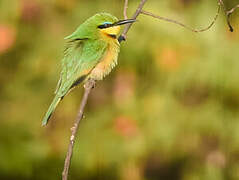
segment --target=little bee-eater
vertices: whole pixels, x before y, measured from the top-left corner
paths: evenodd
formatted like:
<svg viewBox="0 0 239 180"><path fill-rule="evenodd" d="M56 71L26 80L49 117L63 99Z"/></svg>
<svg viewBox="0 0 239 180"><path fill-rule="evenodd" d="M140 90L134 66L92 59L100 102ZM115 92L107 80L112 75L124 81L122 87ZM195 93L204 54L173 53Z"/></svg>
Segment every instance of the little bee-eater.
<svg viewBox="0 0 239 180"><path fill-rule="evenodd" d="M101 80L110 73L112 69L116 66L117 62L118 54L120 50L120 45L117 39L120 29L120 25L132 23L136 20L131 19L125 20L119 20L115 17L110 14L106 13L100 13L91 17L78 27L75 32L65 38L68 42L67 46L64 52L64 56L62 60L62 69L60 77L55 93L55 97L52 102L42 122L42 125L46 125L51 115L55 109L57 105L63 98L68 92L80 83L86 81L90 79L97 80Z"/></svg>

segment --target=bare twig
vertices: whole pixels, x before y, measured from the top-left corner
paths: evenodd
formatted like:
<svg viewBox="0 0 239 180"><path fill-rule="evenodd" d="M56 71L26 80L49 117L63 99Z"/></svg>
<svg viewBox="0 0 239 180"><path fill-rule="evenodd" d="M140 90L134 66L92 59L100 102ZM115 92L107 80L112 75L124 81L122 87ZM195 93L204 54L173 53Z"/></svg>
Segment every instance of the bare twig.
<svg viewBox="0 0 239 180"><path fill-rule="evenodd" d="M123 13L124 17L124 19L128 19L127 14L128 4L128 0L125 0Z"/></svg>
<svg viewBox="0 0 239 180"><path fill-rule="evenodd" d="M79 110L78 114L73 127L71 128L72 134L70 138L70 142L68 148L67 154L65 159L64 168L62 174L62 180L67 180L68 178L69 169L73 152L74 142L75 144L75 138L78 130L79 124L83 116L84 109L86 105L89 95L92 89L95 85L95 81L94 80L90 80L88 81L87 81L84 87L85 90L84 93ZM177 24L194 32L202 32L207 30L211 28L217 19L220 11L220 6L223 6L227 19L227 21L231 31L233 31L233 29L229 21L229 17L238 7L239 9L239 4L235 7L228 11L226 11L226 9L222 0L218 0L219 2L218 10L213 20L209 26L203 29L198 30L187 26L175 20L159 16L149 12L142 10L144 5L145 4L147 0L141 0L141 1L133 16L132 15L132 19L136 19L139 15L140 13L162 20ZM126 35L132 25L133 24L127 24L124 29L123 32L118 39L120 43L124 40L126 40ZM124 18L128 20L127 16L128 0L125 0L124 9Z"/></svg>
<svg viewBox="0 0 239 180"><path fill-rule="evenodd" d="M239 5L236 5L235 7L228 11L227 10L227 14L228 18L238 7L239 9Z"/></svg>
<svg viewBox="0 0 239 180"><path fill-rule="evenodd" d="M224 4L223 0L218 0L220 5L224 8L223 9L226 19L228 26L230 31L233 32L234 31L232 26L229 20L229 16L228 16L226 8Z"/></svg>
<svg viewBox="0 0 239 180"><path fill-rule="evenodd" d="M210 24L206 27L202 29L195 29L188 26L182 23L175 20L160 16L153 14L153 13L142 10L141 13L142 14L150 16L154 18L155 18L166 21L172 23L179 25L193 32L199 33L197 32L203 32L209 30L215 23L218 17L220 10L220 4L218 4L218 9L216 14L214 18Z"/></svg>
<svg viewBox="0 0 239 180"><path fill-rule="evenodd" d="M233 32L234 30L230 22L230 19L229 19L232 13L238 8L239 8L239 4L234 7L230 10L227 11L227 10L224 4L223 0L218 0L218 1L223 8L224 13L226 18L227 23L230 31Z"/></svg>
<svg viewBox="0 0 239 180"><path fill-rule="evenodd" d="M84 93L81 103L79 111L73 127L71 128L72 134L70 138L70 142L68 148L67 154L65 159L64 168L62 174L62 180L67 180L68 178L69 169L73 152L74 142L75 144L75 138L78 130L79 124L81 120L83 117L84 109L86 105L88 98L92 88L95 86L95 82L94 80L91 80L87 81L84 87L85 90ZM133 19L136 19L143 7L143 6L147 0L141 0L141 1L134 15L133 14ZM125 37L127 33L131 26L131 24L128 25L127 24L123 32L122 37ZM122 40L119 40L119 42L122 42L123 38ZM125 9L124 11L126 11Z"/></svg>
<svg viewBox="0 0 239 180"><path fill-rule="evenodd" d="M126 40L126 35L132 25L132 23L125 25L125 27L122 34L119 36L118 41L121 42L124 40ZM132 19L136 19L140 13L143 7L147 0L141 0L141 1L133 16L132 15Z"/></svg>
<svg viewBox="0 0 239 180"><path fill-rule="evenodd" d="M71 128L72 134L70 138L70 142L68 148L67 154L65 159L64 168L62 174L62 180L67 180L68 176L69 169L71 161L71 156L72 158L74 144L76 135L78 130L79 124L82 118L83 118L83 114L85 106L87 102L89 94L90 94L91 90L95 85L95 81L93 80L88 80L84 86L84 90L85 89L83 97L81 103L79 111L73 127Z"/></svg>

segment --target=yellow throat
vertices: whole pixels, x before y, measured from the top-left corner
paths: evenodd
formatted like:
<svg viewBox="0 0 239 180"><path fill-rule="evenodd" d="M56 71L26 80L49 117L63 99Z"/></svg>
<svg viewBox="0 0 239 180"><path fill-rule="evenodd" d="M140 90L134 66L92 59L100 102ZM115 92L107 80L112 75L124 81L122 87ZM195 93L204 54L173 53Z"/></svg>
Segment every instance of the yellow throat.
<svg viewBox="0 0 239 180"><path fill-rule="evenodd" d="M112 26L114 27L105 28L100 30L102 34L112 38L115 39L117 38L115 37L119 34L120 30L120 26Z"/></svg>

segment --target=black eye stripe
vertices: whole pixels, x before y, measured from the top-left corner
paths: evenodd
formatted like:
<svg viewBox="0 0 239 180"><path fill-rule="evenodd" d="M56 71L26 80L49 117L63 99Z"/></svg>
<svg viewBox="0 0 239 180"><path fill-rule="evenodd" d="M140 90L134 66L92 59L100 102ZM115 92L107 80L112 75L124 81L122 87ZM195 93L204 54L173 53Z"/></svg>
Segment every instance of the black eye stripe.
<svg viewBox="0 0 239 180"><path fill-rule="evenodd" d="M102 29L107 28L112 26L112 24L104 23L106 24L99 25L98 28Z"/></svg>

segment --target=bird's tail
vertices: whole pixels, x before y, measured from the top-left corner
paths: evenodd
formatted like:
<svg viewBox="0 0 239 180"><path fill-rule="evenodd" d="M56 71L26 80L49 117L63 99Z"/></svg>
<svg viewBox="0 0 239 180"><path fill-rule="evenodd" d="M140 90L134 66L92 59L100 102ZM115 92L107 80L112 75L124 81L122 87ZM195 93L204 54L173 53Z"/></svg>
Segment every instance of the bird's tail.
<svg viewBox="0 0 239 180"><path fill-rule="evenodd" d="M42 121L42 126L45 126L46 125L48 121L55 109L58 104L62 98L56 95L51 104L50 107L49 107L47 112L44 117Z"/></svg>

